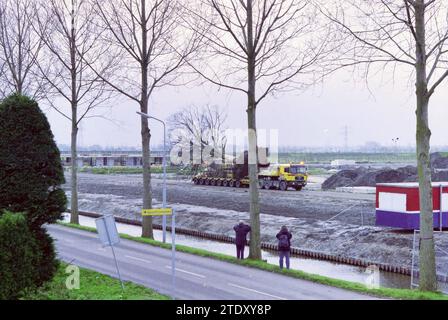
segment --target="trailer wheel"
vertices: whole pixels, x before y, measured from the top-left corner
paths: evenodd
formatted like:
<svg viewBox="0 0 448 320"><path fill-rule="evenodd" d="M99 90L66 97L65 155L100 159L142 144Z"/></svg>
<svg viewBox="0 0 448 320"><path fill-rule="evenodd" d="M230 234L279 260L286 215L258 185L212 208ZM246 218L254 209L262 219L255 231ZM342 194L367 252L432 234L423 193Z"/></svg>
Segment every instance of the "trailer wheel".
<svg viewBox="0 0 448 320"><path fill-rule="evenodd" d="M222 183L223 187L228 187L228 181L226 180L225 179Z"/></svg>
<svg viewBox="0 0 448 320"><path fill-rule="evenodd" d="M216 186L218 186L218 187L222 186L222 180L217 180L216 182Z"/></svg>
<svg viewBox="0 0 448 320"><path fill-rule="evenodd" d="M216 186L217 184L217 183L216 179L211 179L210 184L212 186Z"/></svg>
<svg viewBox="0 0 448 320"><path fill-rule="evenodd" d="M202 179L199 179L199 185L204 185L205 182L204 179L200 178Z"/></svg>
<svg viewBox="0 0 448 320"><path fill-rule="evenodd" d="M235 182L235 187L237 188L241 188L241 183L239 180Z"/></svg>
<svg viewBox="0 0 448 320"><path fill-rule="evenodd" d="M209 186L211 181L209 181L211 180L207 178L206 180L205 178L205 185Z"/></svg>
<svg viewBox="0 0 448 320"><path fill-rule="evenodd" d="M281 191L286 191L288 188L288 186L286 182L285 181L281 181L279 187Z"/></svg>
<svg viewBox="0 0 448 320"><path fill-rule="evenodd" d="M234 186L235 188L235 181L231 180L230 182L229 180L229 187L233 188Z"/></svg>

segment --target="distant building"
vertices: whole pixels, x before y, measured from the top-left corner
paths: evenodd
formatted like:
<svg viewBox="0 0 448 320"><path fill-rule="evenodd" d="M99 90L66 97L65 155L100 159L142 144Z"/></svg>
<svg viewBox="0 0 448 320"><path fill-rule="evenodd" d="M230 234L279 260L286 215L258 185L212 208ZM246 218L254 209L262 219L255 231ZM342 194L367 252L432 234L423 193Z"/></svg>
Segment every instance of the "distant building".
<svg viewBox="0 0 448 320"><path fill-rule="evenodd" d="M78 154L77 161L78 167L142 167L143 163L143 158L141 153L133 152L82 152ZM151 151L150 161L151 165L163 165L163 151ZM64 166L71 166L72 160L71 154L66 152L61 152L61 159ZM167 155L167 163L170 163L169 155Z"/></svg>
<svg viewBox="0 0 448 320"><path fill-rule="evenodd" d="M347 160L339 159L331 162L331 166L335 168L345 167L356 166L356 161L352 160Z"/></svg>

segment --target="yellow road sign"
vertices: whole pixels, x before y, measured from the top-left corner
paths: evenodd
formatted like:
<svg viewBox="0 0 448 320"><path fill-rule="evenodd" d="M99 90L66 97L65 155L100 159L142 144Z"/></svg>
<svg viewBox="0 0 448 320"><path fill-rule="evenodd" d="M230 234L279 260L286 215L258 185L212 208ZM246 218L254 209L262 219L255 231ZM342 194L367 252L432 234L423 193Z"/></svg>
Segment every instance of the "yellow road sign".
<svg viewBox="0 0 448 320"><path fill-rule="evenodd" d="M167 216L172 215L172 208L158 208L156 209L143 209L142 212L142 216Z"/></svg>

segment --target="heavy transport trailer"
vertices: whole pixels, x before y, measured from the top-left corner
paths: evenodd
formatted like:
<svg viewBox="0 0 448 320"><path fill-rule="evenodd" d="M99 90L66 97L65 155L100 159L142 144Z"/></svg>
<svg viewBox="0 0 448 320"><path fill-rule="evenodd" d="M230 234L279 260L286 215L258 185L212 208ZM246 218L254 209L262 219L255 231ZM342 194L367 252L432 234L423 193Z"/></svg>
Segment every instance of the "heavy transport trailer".
<svg viewBox="0 0 448 320"><path fill-rule="evenodd" d="M223 187L240 188L249 187L250 181L249 183L249 178L238 179L228 178L222 178L208 177L205 175L198 175L192 179L195 184L197 185L214 186Z"/></svg>
<svg viewBox="0 0 448 320"><path fill-rule="evenodd" d="M270 189L286 191L290 188L300 191L307 185L308 179L307 167L303 164L298 165L290 164L271 165L268 167L262 169L259 174L259 186L263 189ZM250 181L248 177L239 175L238 170L235 175L235 170L227 168L224 172L223 176L217 176L213 173L206 173L195 176L192 180L196 185L243 188L249 187Z"/></svg>

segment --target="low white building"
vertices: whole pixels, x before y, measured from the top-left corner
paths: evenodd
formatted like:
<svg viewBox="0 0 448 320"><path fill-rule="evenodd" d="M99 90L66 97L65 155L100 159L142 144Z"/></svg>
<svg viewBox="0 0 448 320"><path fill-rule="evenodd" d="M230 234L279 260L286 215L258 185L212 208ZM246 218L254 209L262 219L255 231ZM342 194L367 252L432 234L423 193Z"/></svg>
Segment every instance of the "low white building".
<svg viewBox="0 0 448 320"><path fill-rule="evenodd" d="M352 166L356 166L356 161L354 160L350 160L338 159L331 162L331 164L332 167L341 167Z"/></svg>

